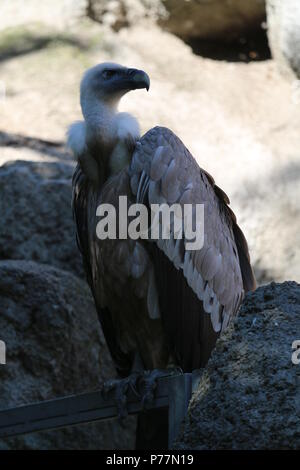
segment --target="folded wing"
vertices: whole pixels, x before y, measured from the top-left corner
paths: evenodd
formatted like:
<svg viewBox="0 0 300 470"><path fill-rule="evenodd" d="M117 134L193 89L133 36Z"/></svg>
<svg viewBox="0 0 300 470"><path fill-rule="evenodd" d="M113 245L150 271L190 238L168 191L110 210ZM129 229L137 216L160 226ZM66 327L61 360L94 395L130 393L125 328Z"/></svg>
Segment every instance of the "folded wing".
<svg viewBox="0 0 300 470"><path fill-rule="evenodd" d="M198 367L206 362L214 345L219 332L225 329L229 322L236 314L246 291L255 289L255 281L249 258L248 247L244 236L237 224L235 216L229 207L228 197L214 182L213 178L201 168L178 137L167 128L155 127L145 134L136 147L130 168L131 188L138 203L153 204L179 204L184 210L184 204L204 204L204 243L202 249L190 250L185 232L182 239L176 239L174 225L171 224L171 239L144 242L154 264L162 319L177 359L185 370Z"/></svg>

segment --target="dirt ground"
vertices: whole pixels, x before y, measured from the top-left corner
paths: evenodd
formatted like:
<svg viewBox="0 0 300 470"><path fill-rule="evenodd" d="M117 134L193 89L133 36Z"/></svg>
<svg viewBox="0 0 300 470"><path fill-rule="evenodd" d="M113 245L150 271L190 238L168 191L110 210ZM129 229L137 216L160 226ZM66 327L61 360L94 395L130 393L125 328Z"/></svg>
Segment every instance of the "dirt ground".
<svg viewBox="0 0 300 470"><path fill-rule="evenodd" d="M140 91L128 94L121 103L121 108L138 116L143 132L156 125L167 126L177 133L196 158L201 166L211 173L217 182L228 194L239 221L249 241L251 255L259 282L290 280L300 280L300 259L299 236L300 222L298 202L300 194L299 132L300 128L300 94L297 90L297 83L290 83L280 76L273 60L246 63L215 60L198 56L184 42L154 26L148 27L142 25L115 33L87 19L63 29L38 23L1 30L0 35L0 59L2 90L6 88L6 98L1 100L0 129L3 133L0 137L0 164L14 159L48 161L67 158L63 150L51 156L40 147L33 149L29 137L64 143L66 129L72 121L81 117L78 99L78 87L81 75L86 68L96 63L108 60L145 69L151 78L150 92ZM12 133L22 136L21 145L14 145Z"/></svg>

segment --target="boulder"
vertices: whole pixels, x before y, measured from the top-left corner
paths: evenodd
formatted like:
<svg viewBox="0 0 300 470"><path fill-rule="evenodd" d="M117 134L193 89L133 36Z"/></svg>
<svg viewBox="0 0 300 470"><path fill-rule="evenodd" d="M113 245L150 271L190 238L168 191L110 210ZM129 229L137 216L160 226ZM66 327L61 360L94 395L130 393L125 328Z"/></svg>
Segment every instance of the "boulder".
<svg viewBox="0 0 300 470"><path fill-rule="evenodd" d="M0 242L0 259L20 259L31 260L55 266L61 269L68 270L79 276L84 276L81 257L76 245L75 228L71 208L71 181L73 169L73 162L45 162L11 161L0 167L0 207L1 219Z"/></svg>
<svg viewBox="0 0 300 470"><path fill-rule="evenodd" d="M93 20L106 25L117 31L124 27L132 26L145 19L157 20L163 17L166 13L161 0L123 0L117 1L113 0L87 0L87 5L86 10L87 16Z"/></svg>
<svg viewBox="0 0 300 470"><path fill-rule="evenodd" d="M267 12L268 34L269 42L272 54L279 66L280 70L288 76L292 77L296 75L296 77L300 78L300 53L299 49L300 33L300 4L298 0L267 0Z"/></svg>
<svg viewBox="0 0 300 470"><path fill-rule="evenodd" d="M265 16L265 0L191 0L187 1L167 0L163 0L163 4L169 15L160 21L161 25L171 32L186 39L194 38L231 40L242 33L246 33L260 28Z"/></svg>
<svg viewBox="0 0 300 470"><path fill-rule="evenodd" d="M300 375L300 365L292 362L293 342L300 339L300 285L294 282L286 282L281 284L274 283L261 287L255 292L247 295L235 324L219 340L206 369L202 372L199 385L194 395L181 433L175 445L177 449L300 449L300 403L299 399Z"/></svg>
<svg viewBox="0 0 300 470"><path fill-rule="evenodd" d="M52 267L25 261L0 261L0 339L6 343L6 365L0 365L0 409L91 390L99 389L103 381L117 375L105 342L88 288L82 281L71 274ZM134 449L135 418L128 418L124 428L115 420L26 435L19 437L0 440L0 449Z"/></svg>
<svg viewBox="0 0 300 470"><path fill-rule="evenodd" d="M210 39L220 38L227 40L234 38L239 34L260 28L261 24L265 17L265 0L259 0L161 0L123 0L119 1L101 0L89 0L87 10L88 16L97 21L108 24L117 30L125 26L132 26L142 19L149 18L157 22L165 29L185 39L197 38Z"/></svg>

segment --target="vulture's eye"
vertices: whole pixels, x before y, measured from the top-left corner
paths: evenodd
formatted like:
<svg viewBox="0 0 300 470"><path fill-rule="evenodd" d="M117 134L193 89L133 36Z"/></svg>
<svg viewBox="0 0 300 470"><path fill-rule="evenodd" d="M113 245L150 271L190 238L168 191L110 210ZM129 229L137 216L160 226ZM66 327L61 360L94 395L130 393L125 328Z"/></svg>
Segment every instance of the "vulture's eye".
<svg viewBox="0 0 300 470"><path fill-rule="evenodd" d="M102 73L102 78L104 78L106 80L111 78L115 75L116 75L117 72L114 70L104 70Z"/></svg>

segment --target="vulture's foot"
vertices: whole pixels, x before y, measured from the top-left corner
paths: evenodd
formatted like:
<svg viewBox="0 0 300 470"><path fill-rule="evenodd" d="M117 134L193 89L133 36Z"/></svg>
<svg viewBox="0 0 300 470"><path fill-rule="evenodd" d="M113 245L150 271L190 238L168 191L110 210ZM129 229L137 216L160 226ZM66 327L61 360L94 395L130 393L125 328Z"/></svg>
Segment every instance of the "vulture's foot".
<svg viewBox="0 0 300 470"><path fill-rule="evenodd" d="M109 393L113 391L114 393L114 400L116 404L118 413L118 417L120 421L127 417L128 413L127 406L127 396L129 391L132 391L139 399L140 397L137 388L137 384L142 374L137 373L133 373L126 378L122 379L114 379L107 381L104 383L102 391L104 398L108 398Z"/></svg>
<svg viewBox="0 0 300 470"><path fill-rule="evenodd" d="M177 368L173 368L171 369L164 369L166 370L156 369L144 372L143 381L144 389L142 397L142 404L145 409L153 403L155 391L157 387L157 382L160 378L172 375L177 375L183 371Z"/></svg>

